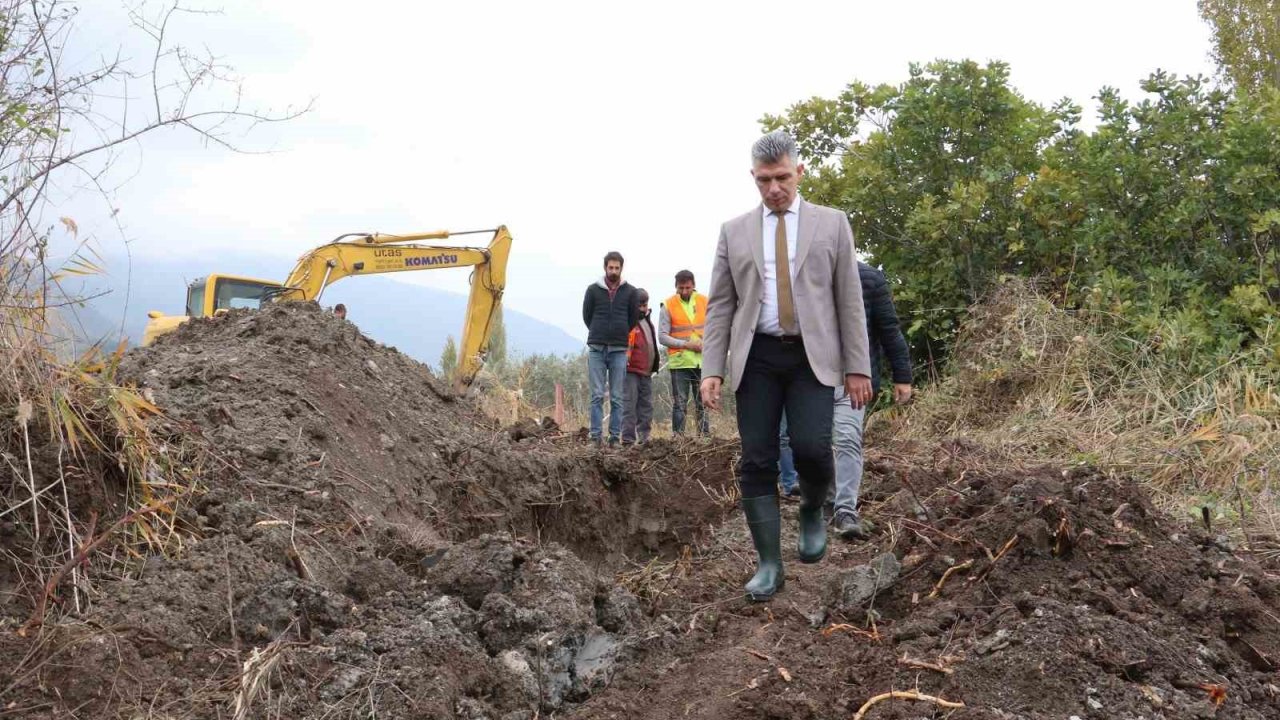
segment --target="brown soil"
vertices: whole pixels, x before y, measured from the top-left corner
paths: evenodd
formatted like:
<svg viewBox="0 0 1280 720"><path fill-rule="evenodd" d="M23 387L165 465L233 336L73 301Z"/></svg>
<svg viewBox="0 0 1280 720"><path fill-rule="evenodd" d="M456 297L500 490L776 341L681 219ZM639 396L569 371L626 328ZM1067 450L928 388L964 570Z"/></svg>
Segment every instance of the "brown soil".
<svg viewBox="0 0 1280 720"><path fill-rule="evenodd" d="M941 446L873 452L863 493L874 538L856 545L836 540L820 565L794 563L794 505L785 506L788 587L769 604L746 604L740 588L751 570L750 541L732 500L733 443L660 443L634 451L601 451L532 422L504 429L448 394L426 369L309 304L197 321L125 360L124 374L146 387L166 413L164 432L197 434L216 457L199 497L182 510L190 541L172 558L152 557L119 575L100 557L88 568L94 589L83 612L59 605L40 632L24 638L12 632L31 611L18 601L0 607L0 715L40 718L545 718L850 718L870 696L908 689L966 704L955 711L904 699L885 700L866 713L869 718L1280 718L1280 582L1259 559L1235 552L1225 537L1162 516L1135 481L1077 469L1009 467L957 442Z"/></svg>
<svg viewBox="0 0 1280 720"><path fill-rule="evenodd" d="M0 713L28 717L232 717L239 702L248 717L347 717L375 707L380 717L524 717L553 710L602 687L648 629L638 601L614 582L615 573L682 552L730 509L717 492L731 485L732 445L654 445L642 453L602 452L554 433L516 441L511 433L481 417L470 402L454 400L427 369L309 304L296 304L189 323L172 335L127 357L120 374L144 387L164 410L167 431L198 434L214 455L199 498L183 507L183 519L191 537L177 558L153 557L122 578L90 567L95 584L89 608L78 616L58 607L37 637L15 635L32 607L10 601L0 622Z"/></svg>
<svg viewBox="0 0 1280 720"><path fill-rule="evenodd" d="M991 469L985 459L960 445L950 445L925 464L885 455L874 456L868 468L864 508L878 526L870 543L838 542L821 565L786 564L787 588L769 604L752 606L737 599L748 570L746 525L735 518L720 528L677 591L681 599L664 609L672 631L617 677L612 686L566 716L574 718L850 718L869 698L892 690L915 691L966 705L946 710L928 702L891 698L873 706L867 718L1280 718L1280 581L1250 557L1235 555L1227 540L1162 517L1136 483L1076 468ZM794 506L784 514L786 548L794 547ZM1225 701L1218 707L1209 691L1212 684L1226 689ZM950 567L956 571L933 593Z"/></svg>

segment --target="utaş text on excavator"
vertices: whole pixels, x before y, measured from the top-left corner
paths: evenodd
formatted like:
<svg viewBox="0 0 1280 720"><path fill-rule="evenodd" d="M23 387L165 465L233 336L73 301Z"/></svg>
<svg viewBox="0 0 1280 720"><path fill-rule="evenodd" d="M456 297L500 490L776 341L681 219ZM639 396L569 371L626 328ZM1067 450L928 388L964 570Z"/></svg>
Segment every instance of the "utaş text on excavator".
<svg viewBox="0 0 1280 720"><path fill-rule="evenodd" d="M185 316L168 316L159 311L149 311L142 344L147 345L193 317L213 317L234 308L258 308L268 302L319 301L328 285L348 276L463 267L473 267L469 299L464 322L454 388L462 391L474 381L488 351L492 322L500 308L505 284L506 267L512 239L507 227L461 232L439 231L406 235L394 235L378 233L344 235L303 255L283 283L214 272L189 284ZM452 236L493 233L489 245L483 248L418 245L416 241L448 239Z"/></svg>

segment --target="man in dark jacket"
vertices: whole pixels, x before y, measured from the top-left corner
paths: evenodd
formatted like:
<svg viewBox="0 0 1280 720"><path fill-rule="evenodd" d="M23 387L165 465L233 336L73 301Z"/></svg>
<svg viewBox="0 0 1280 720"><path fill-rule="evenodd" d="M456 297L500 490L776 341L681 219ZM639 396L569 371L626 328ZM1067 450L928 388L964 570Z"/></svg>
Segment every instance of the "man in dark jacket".
<svg viewBox="0 0 1280 720"><path fill-rule="evenodd" d="M587 288L584 297L583 318L588 330L588 357L591 400L590 409L590 439L598 444L601 440L604 413L603 404L607 388L610 402L608 443L616 444L620 439L623 410L623 393L630 332L640 318L640 303L636 289L621 278L624 260L620 253L611 250L604 258L605 275Z"/></svg>
<svg viewBox="0 0 1280 720"><path fill-rule="evenodd" d="M659 355L654 326L650 318L649 295L644 289L638 289L636 293L640 302L640 320L630 334L629 350L624 392L624 409L622 431L622 444L647 443L651 432L653 410L652 389L652 378L659 370Z"/></svg>
<svg viewBox="0 0 1280 720"><path fill-rule="evenodd" d="M863 294L872 367L873 394L878 395L881 381L881 352L889 357L894 388L893 402L906 403L912 395L912 369L908 345L902 332L887 280L880 271L860 261L858 265ZM835 454L834 512L832 521L838 534L847 539L862 539L867 537L867 530L856 509L863 469L862 432L866 410L854 410L838 387L835 393L835 414L833 424L833 446ZM797 479L789 447L784 416L781 435L780 478L783 495L794 495Z"/></svg>

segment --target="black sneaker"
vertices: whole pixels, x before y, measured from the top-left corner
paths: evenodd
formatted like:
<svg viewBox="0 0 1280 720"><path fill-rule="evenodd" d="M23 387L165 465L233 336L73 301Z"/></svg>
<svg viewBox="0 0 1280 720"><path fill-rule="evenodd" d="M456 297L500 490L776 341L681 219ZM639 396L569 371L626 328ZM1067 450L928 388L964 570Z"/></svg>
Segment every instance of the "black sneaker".
<svg viewBox="0 0 1280 720"><path fill-rule="evenodd" d="M835 533L845 540L864 540L869 538L868 528L865 528L862 522L857 515L846 512L838 512L835 517L833 523Z"/></svg>

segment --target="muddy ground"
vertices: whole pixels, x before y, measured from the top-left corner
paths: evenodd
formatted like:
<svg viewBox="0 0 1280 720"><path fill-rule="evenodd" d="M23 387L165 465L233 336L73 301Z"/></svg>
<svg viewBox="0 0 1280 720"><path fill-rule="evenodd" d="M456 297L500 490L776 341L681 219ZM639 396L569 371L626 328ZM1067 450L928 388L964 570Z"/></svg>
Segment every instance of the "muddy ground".
<svg viewBox="0 0 1280 720"><path fill-rule="evenodd" d="M298 304L192 322L154 346L132 352L121 369L163 407L166 434L199 437L214 459L202 474L202 492L179 508L185 548L171 557L150 556L127 572L99 557L89 568L94 586L79 614L63 599L39 633L15 634L32 609L21 588L2 588L0 715L39 718L680 718L850 718L872 696L893 690L926 693L963 708L895 697L871 706L866 718L1280 718L1280 576L1261 559L1237 551L1223 534L1161 515L1134 479L1102 476L1086 468L1009 467L960 442L908 447L875 437L863 496L876 529L868 543L836 543L818 566L794 563L794 505L784 507L788 587L769 604L748 605L740 592L751 566L750 543L733 501L733 442L661 443L640 450L600 451L561 433L498 426L446 391L427 369L311 305Z"/></svg>
<svg viewBox="0 0 1280 720"><path fill-rule="evenodd" d="M609 689L564 716L575 718L851 718L869 698L890 691L914 691L959 704L963 709L898 698L875 704L868 718L1280 718L1280 686L1275 659L1280 656L1280 584L1274 571L1234 552L1226 537L1172 521L1157 511L1137 483L1077 470L990 468L982 455L952 443L928 461L874 453L867 477L866 512L878 525L870 543L838 543L822 565L787 564L787 589L768 605L747 605L736 598L747 568L745 523L723 524L672 590L665 612L680 630L645 648L644 659L625 668ZM793 511L787 521L786 548L794 547Z"/></svg>

